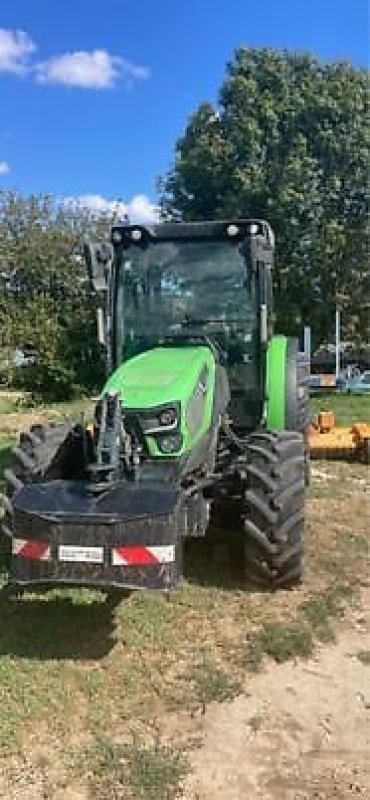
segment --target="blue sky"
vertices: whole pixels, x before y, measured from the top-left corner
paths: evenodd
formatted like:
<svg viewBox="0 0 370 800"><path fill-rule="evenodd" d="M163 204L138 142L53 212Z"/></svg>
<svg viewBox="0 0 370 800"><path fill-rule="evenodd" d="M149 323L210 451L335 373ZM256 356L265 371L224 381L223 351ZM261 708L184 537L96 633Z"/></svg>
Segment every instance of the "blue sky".
<svg viewBox="0 0 370 800"><path fill-rule="evenodd" d="M366 0L237 0L142 0L135 4L119 0L0 0L0 188L16 188L25 193L48 191L59 196L76 197L90 195L105 198L121 198L139 213L146 213L146 204L155 200L155 179L167 170L173 156L175 140L183 130L189 115L203 99L215 100L224 75L224 67L237 46L271 47L311 51L323 60L347 59L356 65L368 64L368 25Z"/></svg>

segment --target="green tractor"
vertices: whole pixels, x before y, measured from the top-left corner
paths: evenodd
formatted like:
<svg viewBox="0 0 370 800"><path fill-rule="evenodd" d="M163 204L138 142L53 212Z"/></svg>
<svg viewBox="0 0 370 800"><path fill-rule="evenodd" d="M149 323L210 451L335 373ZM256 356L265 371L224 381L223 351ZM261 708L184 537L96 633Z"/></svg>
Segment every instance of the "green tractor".
<svg viewBox="0 0 370 800"><path fill-rule="evenodd" d="M10 554L9 588L17 592L34 588L79 585L110 590L152 589L169 590L181 579L184 537L203 537L214 518L223 525L231 519L242 535L247 580L268 589L290 586L302 578L305 486L307 474L306 426L308 365L299 351L296 340L273 334L272 277L274 238L269 224L261 220L251 220L113 226L109 243L86 245L85 251L91 284L97 298L99 338L106 348L109 376L98 400L92 425L31 426L14 449L12 465L5 471L6 491L3 502L2 538Z"/></svg>

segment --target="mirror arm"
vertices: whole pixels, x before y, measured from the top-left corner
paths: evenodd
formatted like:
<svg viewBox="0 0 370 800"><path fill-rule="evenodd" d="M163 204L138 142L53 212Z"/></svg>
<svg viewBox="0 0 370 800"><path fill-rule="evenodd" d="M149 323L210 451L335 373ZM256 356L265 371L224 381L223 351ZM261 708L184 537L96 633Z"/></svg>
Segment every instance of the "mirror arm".
<svg viewBox="0 0 370 800"><path fill-rule="evenodd" d="M90 283L93 290L98 293L103 292L108 290L109 282L114 256L114 250L112 244L105 242L101 243L85 242L83 247L84 255L87 267Z"/></svg>

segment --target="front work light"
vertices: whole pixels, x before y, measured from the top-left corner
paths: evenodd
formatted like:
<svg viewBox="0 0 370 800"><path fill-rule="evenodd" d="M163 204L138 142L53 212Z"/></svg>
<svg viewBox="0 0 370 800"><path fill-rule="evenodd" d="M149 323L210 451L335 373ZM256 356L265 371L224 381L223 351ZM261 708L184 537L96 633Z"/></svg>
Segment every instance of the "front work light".
<svg viewBox="0 0 370 800"><path fill-rule="evenodd" d="M142 238L142 231L139 229L133 229L131 232L130 236L132 240L136 242L141 240Z"/></svg>
<svg viewBox="0 0 370 800"><path fill-rule="evenodd" d="M158 438L158 446L161 452L165 454L172 454L178 452L181 448L182 443L181 434L177 433L175 434L169 435Z"/></svg>
<svg viewBox="0 0 370 800"><path fill-rule="evenodd" d="M234 224L229 224L227 227L226 231L228 236L232 238L233 237L237 236L239 233L239 226Z"/></svg>
<svg viewBox="0 0 370 800"><path fill-rule="evenodd" d="M121 243L123 239L122 233L117 229L114 229L112 233L112 242L115 244L121 244Z"/></svg>
<svg viewBox="0 0 370 800"><path fill-rule="evenodd" d="M259 225L256 223L251 223L247 226L247 230L250 235L255 235L258 233L259 229Z"/></svg>

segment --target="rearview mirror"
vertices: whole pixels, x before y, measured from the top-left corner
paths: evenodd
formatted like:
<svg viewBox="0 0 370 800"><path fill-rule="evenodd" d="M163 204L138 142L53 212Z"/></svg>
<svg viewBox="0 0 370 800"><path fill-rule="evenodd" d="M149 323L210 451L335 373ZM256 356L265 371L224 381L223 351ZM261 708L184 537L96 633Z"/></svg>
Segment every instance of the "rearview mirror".
<svg viewBox="0 0 370 800"><path fill-rule="evenodd" d="M113 247L110 243L98 243L86 242L84 245L84 255L86 262L91 285L94 291L98 293L107 292L108 290L114 252Z"/></svg>

